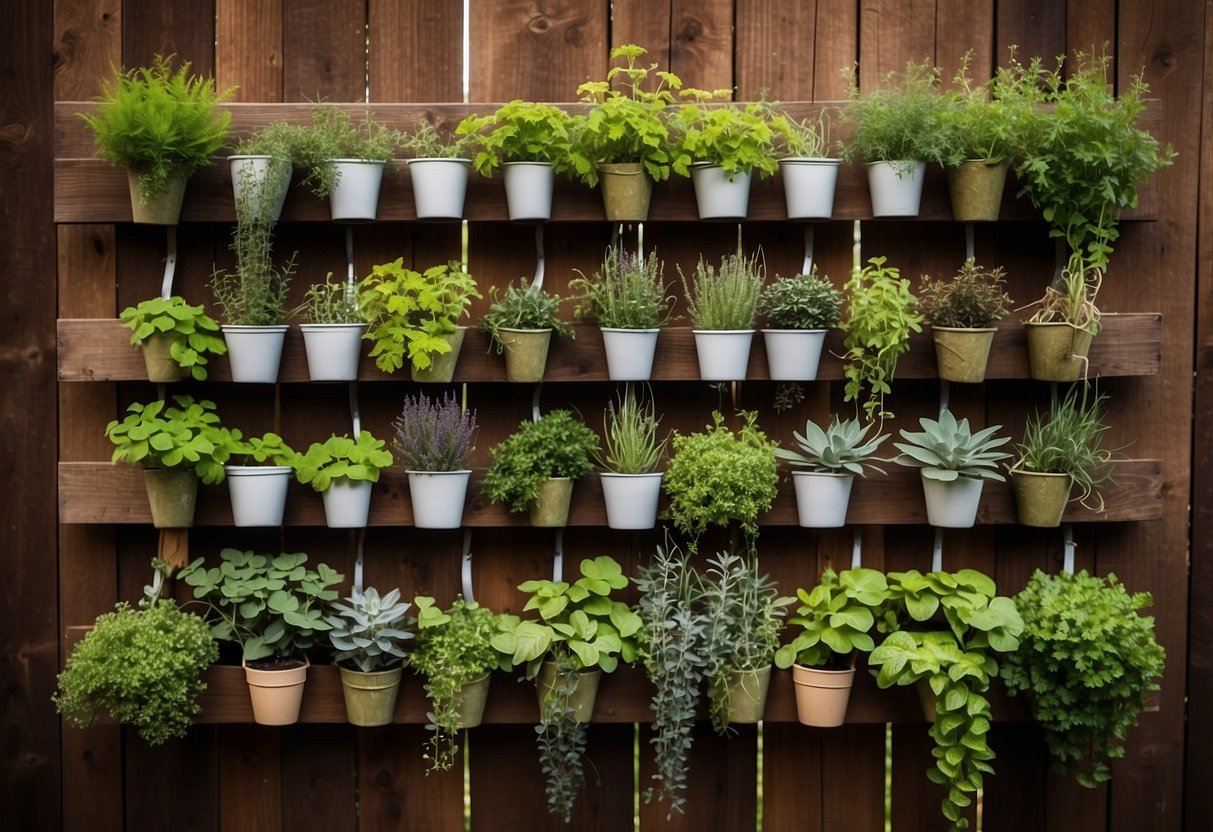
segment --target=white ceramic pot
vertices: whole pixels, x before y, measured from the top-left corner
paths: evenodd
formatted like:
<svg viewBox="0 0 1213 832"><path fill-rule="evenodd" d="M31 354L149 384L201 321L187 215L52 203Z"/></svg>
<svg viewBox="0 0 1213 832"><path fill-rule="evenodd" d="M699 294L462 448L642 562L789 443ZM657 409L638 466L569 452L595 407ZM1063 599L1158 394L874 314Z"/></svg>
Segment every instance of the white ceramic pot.
<svg viewBox="0 0 1213 832"><path fill-rule="evenodd" d="M412 189L417 219L458 220L462 218L471 159L463 158L420 158L407 161L412 183Z"/></svg>
<svg viewBox="0 0 1213 832"><path fill-rule="evenodd" d="M920 161L899 163L887 162L875 162L867 164L867 171L874 217L914 217L919 213L926 163Z"/></svg>
<svg viewBox="0 0 1213 832"><path fill-rule="evenodd" d="M290 466L250 466L224 465L232 506L233 524L238 527L277 527L282 525L289 481L293 470Z"/></svg>
<svg viewBox="0 0 1213 832"><path fill-rule="evenodd" d="M745 379L748 366L749 356L754 330L693 330L696 346L701 379L708 381L728 381Z"/></svg>
<svg viewBox="0 0 1213 832"><path fill-rule="evenodd" d="M700 219L744 219L747 215L751 176L749 173L738 173L731 179L727 178L720 166L703 163L691 164L690 170Z"/></svg>
<svg viewBox="0 0 1213 832"><path fill-rule="evenodd" d="M234 200L237 205L237 212L244 196L245 186L249 186L249 198L254 201L249 206L254 215L260 216L262 209L260 201L263 197L272 201L270 212L272 221L277 222L280 218L289 187L292 172L287 161L287 174L279 186L276 193L268 194L264 193L264 183L267 176L272 157L265 155L233 155L228 157Z"/></svg>
<svg viewBox="0 0 1213 832"><path fill-rule="evenodd" d="M650 529L655 527L663 473L629 474L602 472L600 477L609 528L623 530L633 530Z"/></svg>
<svg viewBox="0 0 1213 832"><path fill-rule="evenodd" d="M845 525L850 496L854 479L852 474L834 473L794 470L792 474L800 527L810 528L838 528Z"/></svg>
<svg viewBox="0 0 1213 832"><path fill-rule="evenodd" d="M363 528L367 525L373 484L366 480L351 481L343 476L332 480L328 489L322 495L327 527L332 528Z"/></svg>
<svg viewBox="0 0 1213 832"><path fill-rule="evenodd" d="M287 325L241 326L225 324L221 326L228 349L228 356L232 380L236 382L255 383L276 383Z"/></svg>
<svg viewBox="0 0 1213 832"><path fill-rule="evenodd" d="M355 381L358 377L362 338L367 329L367 324L301 324L300 329L303 336L310 380L315 381Z"/></svg>
<svg viewBox="0 0 1213 832"><path fill-rule="evenodd" d="M471 470L462 470L449 472L429 472L407 471L414 522L415 528L434 529L452 529L461 527L466 495Z"/></svg>
<svg viewBox="0 0 1213 832"><path fill-rule="evenodd" d="M637 329L601 328L604 343L609 379L619 381L646 381L650 379L659 329Z"/></svg>
<svg viewBox="0 0 1213 832"><path fill-rule="evenodd" d="M962 476L951 482L943 482L922 478L923 489L926 502L928 522L932 526L946 528L969 528L975 525L984 480Z"/></svg>
<svg viewBox="0 0 1213 832"><path fill-rule="evenodd" d="M506 194L509 219L513 221L546 221L551 218L554 172L551 164L534 162L507 162L502 164L502 173Z"/></svg>
<svg viewBox="0 0 1213 832"><path fill-rule="evenodd" d="M376 219L378 201L385 163L353 159L336 159L331 162L338 170L339 176L330 193L331 217L333 221L372 221Z"/></svg>
<svg viewBox="0 0 1213 832"><path fill-rule="evenodd" d="M830 219L832 212L840 160L814 157L788 157L778 162L782 175L788 219Z"/></svg>
<svg viewBox="0 0 1213 832"><path fill-rule="evenodd" d="M763 334L767 357L769 379L777 381L815 381L827 330L783 330L763 329Z"/></svg>

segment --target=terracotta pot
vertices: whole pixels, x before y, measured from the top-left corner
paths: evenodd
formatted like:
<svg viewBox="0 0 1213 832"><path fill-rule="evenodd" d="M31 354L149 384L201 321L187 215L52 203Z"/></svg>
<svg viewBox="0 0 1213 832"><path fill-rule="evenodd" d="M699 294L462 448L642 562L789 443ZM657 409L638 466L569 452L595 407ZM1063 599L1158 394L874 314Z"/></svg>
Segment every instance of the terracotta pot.
<svg viewBox="0 0 1213 832"><path fill-rule="evenodd" d="M996 221L999 215L1008 167L1008 161L968 160L955 167L948 167L946 171L954 221Z"/></svg>
<svg viewBox="0 0 1213 832"><path fill-rule="evenodd" d="M154 527L158 529L165 528L191 528L193 524L198 486L198 478L192 470L143 469L143 479L147 493Z"/></svg>
<svg viewBox="0 0 1213 832"><path fill-rule="evenodd" d="M617 222L633 222L646 221L648 217L653 183L645 171L642 163L601 163L597 165L605 212L608 221Z"/></svg>
<svg viewBox="0 0 1213 832"><path fill-rule="evenodd" d="M969 328L931 327L936 353L939 377L943 380L964 383L978 383L984 381L990 350L997 328Z"/></svg>
<svg viewBox="0 0 1213 832"><path fill-rule="evenodd" d="M453 378L455 369L468 328L464 326L457 326L455 332L441 336L451 347L449 352L431 355L431 366L424 370L419 370L415 366L411 367L411 377L414 382L435 383L450 383Z"/></svg>
<svg viewBox="0 0 1213 832"><path fill-rule="evenodd" d="M567 703L572 710L572 719L578 723L587 723L591 721L602 672L599 668L576 672L572 690ZM554 689L558 682L555 661L544 661L536 680L537 701L542 714L545 701L555 693Z"/></svg>
<svg viewBox="0 0 1213 832"><path fill-rule="evenodd" d="M250 694L255 723L265 725L290 725L298 721L304 687L310 662L306 657L295 666L276 670L260 670L242 661Z"/></svg>
<svg viewBox="0 0 1213 832"><path fill-rule="evenodd" d="M532 383L542 381L552 334L551 329L532 330L508 329L502 328L499 337L505 356L507 381L513 382Z"/></svg>
<svg viewBox="0 0 1213 832"><path fill-rule="evenodd" d="M178 336L158 332L150 336L140 344L146 369L148 381L159 383L171 383L183 380L190 376L190 368L180 366L171 355L171 348Z"/></svg>
<svg viewBox="0 0 1213 832"><path fill-rule="evenodd" d="M400 686L402 666L383 671L363 672L339 666L348 721L353 725L368 727L387 725L392 723Z"/></svg>
<svg viewBox="0 0 1213 832"><path fill-rule="evenodd" d="M717 696L722 693L719 688L724 687L723 693L728 703L728 722L738 724L754 724L762 720L769 689L772 665L756 670L732 671L717 684Z"/></svg>
<svg viewBox="0 0 1213 832"><path fill-rule="evenodd" d="M528 509L531 526L545 528L565 527L567 524L573 486L573 480L567 476L557 478L550 478L541 485L537 496Z"/></svg>
<svg viewBox="0 0 1213 832"><path fill-rule="evenodd" d="M188 178L188 174L179 174L168 178L163 189L152 195L145 201L140 199L138 178L135 172L128 170L128 185L130 196L133 222L138 224L177 225L179 219Z"/></svg>
<svg viewBox="0 0 1213 832"><path fill-rule="evenodd" d="M460 716L459 729L469 729L479 726L482 722L483 716L491 681L491 673L486 672L482 677L464 685L456 698L456 706Z"/></svg>
<svg viewBox="0 0 1213 832"><path fill-rule="evenodd" d="M797 707L798 721L802 724L814 727L837 727L844 724L846 712L855 672L854 668L843 670L829 670L807 667L796 664L792 668Z"/></svg>
<svg viewBox="0 0 1213 832"><path fill-rule="evenodd" d="M1038 380L1057 382L1074 381L1086 376L1087 357L1093 336L1090 331L1077 328L1068 323L1024 323L1027 337L1031 377Z"/></svg>
<svg viewBox="0 0 1213 832"><path fill-rule="evenodd" d="M1059 526L1072 489L1072 480L1068 474L1021 471L1015 471L1010 475L1016 500L1019 524L1033 527L1054 528Z"/></svg>

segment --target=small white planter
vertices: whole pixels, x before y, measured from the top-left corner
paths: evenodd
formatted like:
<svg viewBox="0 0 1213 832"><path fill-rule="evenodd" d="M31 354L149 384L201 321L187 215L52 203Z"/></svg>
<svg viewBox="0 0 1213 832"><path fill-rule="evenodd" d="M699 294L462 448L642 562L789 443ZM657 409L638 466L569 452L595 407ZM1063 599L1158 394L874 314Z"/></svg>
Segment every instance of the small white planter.
<svg viewBox="0 0 1213 832"><path fill-rule="evenodd" d="M282 525L288 486L293 469L288 466L248 466L224 465L231 500L234 525L238 527L277 527Z"/></svg>
<svg viewBox="0 0 1213 832"><path fill-rule="evenodd" d="M604 343L609 379L619 381L646 381L650 379L659 329L637 329L601 328Z"/></svg>
<svg viewBox="0 0 1213 832"><path fill-rule="evenodd" d="M777 381L815 381L827 330L783 330L763 329L763 334L767 357L769 379Z"/></svg>
<svg viewBox="0 0 1213 832"><path fill-rule="evenodd" d="M788 219L829 219L832 215L840 159L810 157L788 157L778 162L782 174Z"/></svg>
<svg viewBox="0 0 1213 832"><path fill-rule="evenodd" d="M261 184L266 179L272 157L264 155L234 155L228 157L235 203L239 206L244 195L243 190L246 184L251 186L249 197L254 201L249 207L255 215L260 216L262 208L259 200L264 197L272 199L271 219L275 222L279 220L289 188L291 174L290 167L276 194L263 194L264 188Z"/></svg>
<svg viewBox="0 0 1213 832"><path fill-rule="evenodd" d="M663 473L625 474L602 472L600 477L609 528L623 530L641 530L655 527Z"/></svg>
<svg viewBox="0 0 1213 832"><path fill-rule="evenodd" d="M724 381L741 380L746 377L749 360L749 356L754 330L693 330L696 346L701 379L708 381Z"/></svg>
<svg viewBox="0 0 1213 832"><path fill-rule="evenodd" d="M373 484L366 480L351 481L343 476L332 480L328 489L322 495L327 527L332 528L363 528L367 525Z"/></svg>
<svg viewBox="0 0 1213 832"><path fill-rule="evenodd" d="M838 528L845 525L854 476L850 474L794 470L792 473L800 526L808 528Z"/></svg>
<svg viewBox="0 0 1213 832"><path fill-rule="evenodd" d="M407 471L415 528L434 529L452 529L461 527L466 495L471 470L462 470L449 472L429 472Z"/></svg>
<svg viewBox="0 0 1213 832"><path fill-rule="evenodd" d="M502 173L506 194L509 219L513 221L546 221L551 219L554 172L551 164L535 162L507 162L502 164Z"/></svg>
<svg viewBox="0 0 1213 832"><path fill-rule="evenodd" d="M471 159L463 158L419 158L408 161L417 219L448 220L458 220L462 218Z"/></svg>
<svg viewBox="0 0 1213 832"><path fill-rule="evenodd" d="M867 171L874 217L913 217L919 214L926 163L920 161L899 163L887 162L875 162L867 164Z"/></svg>
<svg viewBox="0 0 1213 832"><path fill-rule="evenodd" d="M309 374L311 381L356 381L358 376L362 337L367 328L367 324L301 324L300 329L303 335Z"/></svg>
<svg viewBox="0 0 1213 832"><path fill-rule="evenodd" d="M751 174L747 173L738 173L731 179L727 178L722 167L705 163L695 163L690 166L691 176L697 202L698 213L700 220L713 219L743 219L747 216Z"/></svg>
<svg viewBox="0 0 1213 832"><path fill-rule="evenodd" d="M225 324L221 326L228 349L228 358L233 381L248 383L276 383L287 325L241 326Z"/></svg>
<svg viewBox="0 0 1213 832"><path fill-rule="evenodd" d="M336 159L331 161L340 174L330 193L331 217L333 221L372 221L376 219L379 194L385 165L383 162L352 159Z"/></svg>
<svg viewBox="0 0 1213 832"><path fill-rule="evenodd" d="M951 482L943 482L921 478L926 502L928 522L932 526L946 528L969 528L975 525L984 480L965 477L960 477Z"/></svg>

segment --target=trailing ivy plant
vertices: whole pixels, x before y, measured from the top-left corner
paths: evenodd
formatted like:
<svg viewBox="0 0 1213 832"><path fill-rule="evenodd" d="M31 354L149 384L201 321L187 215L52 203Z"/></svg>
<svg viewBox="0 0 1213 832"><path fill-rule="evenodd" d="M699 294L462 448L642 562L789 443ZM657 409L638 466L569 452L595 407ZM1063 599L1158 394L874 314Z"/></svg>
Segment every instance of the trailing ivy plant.
<svg viewBox="0 0 1213 832"><path fill-rule="evenodd" d="M936 760L927 773L929 780L948 788L940 809L954 831L968 827L964 811L972 802L971 795L983 787L983 774L992 772L993 753L987 739L992 717L987 696L992 679L998 676L997 653L1011 654L1017 649L1024 624L1012 598L997 595L995 582L976 570L966 569L953 573L888 572L889 601L878 621L878 629L887 635L869 656L869 665L877 671L877 684L882 689L921 682L929 688L936 714L929 734L936 743L931 754Z"/></svg>
<svg viewBox="0 0 1213 832"><path fill-rule="evenodd" d="M203 305L190 305L181 295L168 298L154 298L142 301L135 306L124 309L119 316L123 324L132 331L131 345L142 344L158 334L171 339L170 355L180 367L189 369L193 379L201 381L206 379L207 354L222 355L227 352L226 343L218 334L219 325L206 314Z"/></svg>
<svg viewBox="0 0 1213 832"><path fill-rule="evenodd" d="M1110 761L1123 757L1126 732L1135 725L1150 693L1157 690L1165 661L1165 651L1155 638L1153 617L1139 614L1153 603L1149 592L1128 593L1113 573L1103 578L1086 573L1049 575L1037 570L1026 588L1015 597L1016 604L1025 623L1019 649L1008 656L1002 674L1010 694L1027 693L1034 717L1045 730L1045 741L1059 772L1069 769L1081 785L1092 788L1111 777Z"/></svg>

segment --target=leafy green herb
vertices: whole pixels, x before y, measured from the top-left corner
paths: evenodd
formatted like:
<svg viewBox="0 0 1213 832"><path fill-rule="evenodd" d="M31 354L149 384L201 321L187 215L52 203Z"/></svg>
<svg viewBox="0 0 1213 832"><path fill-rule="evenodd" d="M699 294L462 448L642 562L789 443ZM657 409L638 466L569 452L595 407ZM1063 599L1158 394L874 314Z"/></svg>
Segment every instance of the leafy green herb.
<svg viewBox="0 0 1213 832"><path fill-rule="evenodd" d="M219 335L219 325L206 314L203 305L190 305L181 295L168 298L155 298L142 301L135 306L124 309L118 317L132 332L131 345L141 344L156 335L165 335L172 339L170 354L180 367L189 368L193 378L200 381L206 379L207 354L222 355L227 351L226 344Z"/></svg>
<svg viewBox="0 0 1213 832"><path fill-rule="evenodd" d="M591 456L598 450L598 439L594 432L577 420L569 410L556 410L535 421L522 422L517 431L490 451L491 460L483 482L484 493L494 502L504 504L512 512L524 512L535 498L542 483L552 477L580 478L592 469Z"/></svg>
<svg viewBox="0 0 1213 832"><path fill-rule="evenodd" d="M356 440L346 436L332 436L323 443L312 443L298 463L296 475L300 483L312 486L319 494L327 491L335 478L343 477L349 480L375 482L379 480L380 471L390 466L393 461L391 452L384 449L385 441L375 438L369 431L361 430Z"/></svg>
<svg viewBox="0 0 1213 832"><path fill-rule="evenodd" d="M333 272L328 272L324 283L313 283L306 291L303 303L290 314L301 315L314 324L348 324L363 323L365 319L361 309L356 289L344 281L333 282Z"/></svg>
<svg viewBox="0 0 1213 832"><path fill-rule="evenodd" d="M970 257L950 281L934 280L924 275L918 297L918 308L926 321L933 326L963 328L987 328L1007 314L1013 301L1005 291L1005 271L1000 267L989 271L979 266Z"/></svg>
<svg viewBox="0 0 1213 832"><path fill-rule="evenodd" d="M172 396L173 406L160 399L147 404L133 403L127 408L128 414L121 422L114 420L107 425L106 435L115 446L111 462L141 463L148 468L171 469L192 469L204 484L216 484L224 480L223 464L229 458L230 446L227 429L222 427L213 402L206 400L196 401L188 395Z"/></svg>
<svg viewBox="0 0 1213 832"><path fill-rule="evenodd" d="M884 574L877 570L865 568L855 568L836 573L831 569L825 569L818 584L810 592L800 587L796 594L801 603L788 623L803 628L791 642L780 647L773 658L779 668L788 668L794 663L813 668L844 669L851 665L852 654L856 652L870 652L876 647L871 632L889 597L888 585Z"/></svg>
<svg viewBox="0 0 1213 832"><path fill-rule="evenodd" d="M574 123L571 116L551 104L516 99L499 107L494 114L487 116L469 115L456 128L456 135L471 137L479 149L473 159L474 170L488 177L505 162L535 162L552 164L555 174L586 173L577 169L577 162L582 168L589 169L588 160L577 160L572 143Z"/></svg>
<svg viewBox="0 0 1213 832"><path fill-rule="evenodd" d="M892 164L899 174L907 173L918 161L940 161L944 149L940 124L944 101L939 89L939 70L925 61L920 63L908 62L903 73L889 72L867 93L861 95L856 69L847 70L849 106L842 113L842 122L855 124L854 133L848 146L844 149L843 158L849 162L854 156L865 162L886 162Z"/></svg>
<svg viewBox="0 0 1213 832"><path fill-rule="evenodd" d="M497 297L497 286L490 287L490 296L493 302L490 308L480 320L479 328L489 334L499 355L503 350L500 334L501 329L551 329L555 332L573 338L573 329L558 317L560 297L548 293L541 287L531 286L526 278L522 278L516 288L512 282L508 284L501 297Z"/></svg>
<svg viewBox="0 0 1213 832"><path fill-rule="evenodd" d="M356 124L349 112L328 104L317 104L312 110L312 125L303 128L297 139L294 163L306 173L301 183L320 198L328 197L340 176L340 172L332 161L348 159L383 163L395 167L395 154L402 140L401 133L374 120L367 110L361 124Z"/></svg>
<svg viewBox="0 0 1213 832"><path fill-rule="evenodd" d="M787 277L776 277L775 281L763 288L758 301L757 312L767 317L769 328L776 329L809 330L830 329L838 324L842 305L842 296L827 277L819 276L815 266L810 273Z"/></svg>
<svg viewBox="0 0 1213 832"><path fill-rule="evenodd" d="M688 88L681 91L682 96L695 99L697 103L683 103L668 120L676 144L671 168L680 175L688 177L692 163L705 163L721 167L726 177L731 180L736 174L749 174L755 170L763 179L773 174L778 168L774 153L775 134L770 125L773 116L771 104L764 101L754 101L741 105L726 101L732 90L707 91ZM708 100L725 98L725 103L709 105Z"/></svg>

